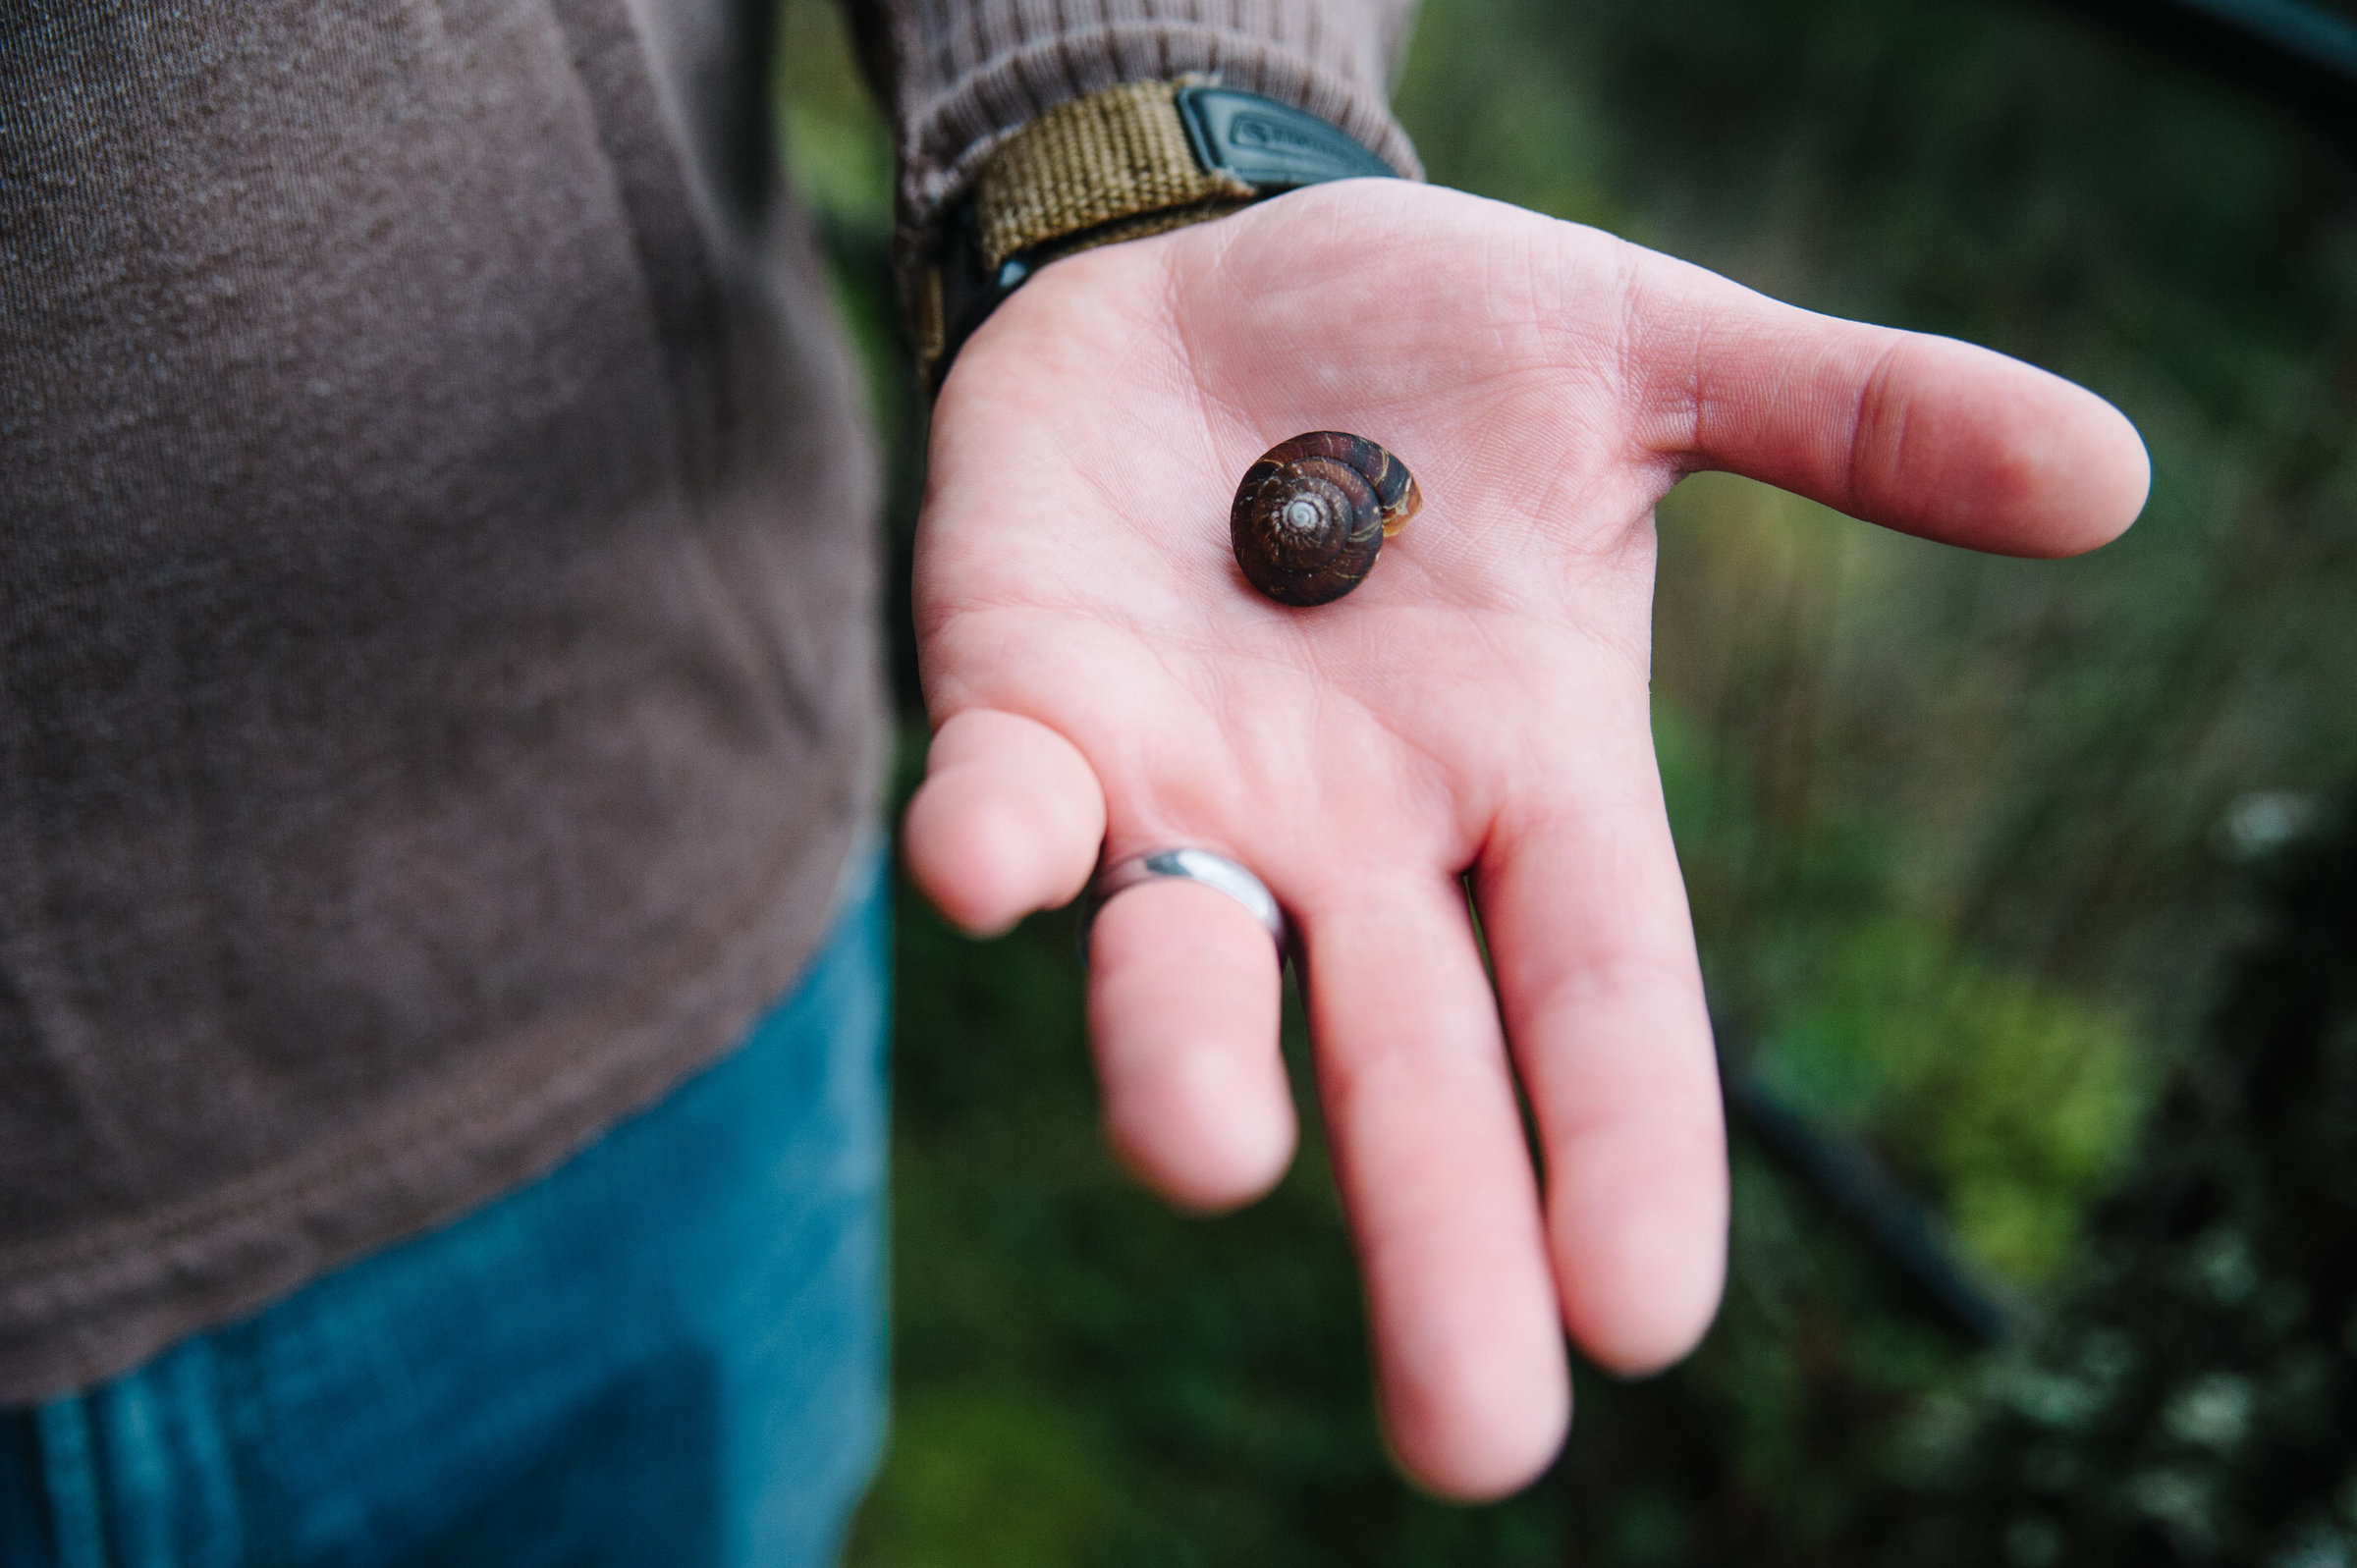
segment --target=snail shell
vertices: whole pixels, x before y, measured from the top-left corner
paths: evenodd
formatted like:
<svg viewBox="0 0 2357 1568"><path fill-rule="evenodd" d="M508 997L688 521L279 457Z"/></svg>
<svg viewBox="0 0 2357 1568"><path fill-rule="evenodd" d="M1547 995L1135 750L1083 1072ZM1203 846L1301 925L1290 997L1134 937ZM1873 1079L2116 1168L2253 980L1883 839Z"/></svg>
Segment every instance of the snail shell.
<svg viewBox="0 0 2357 1568"><path fill-rule="evenodd" d="M1231 510L1232 544L1239 567L1255 588L1280 604L1302 607L1324 604L1346 594L1368 575L1385 538L1397 532L1421 505L1419 491L1405 464L1380 445L1350 433L1323 431L1296 436L1271 449L1246 470Z"/></svg>

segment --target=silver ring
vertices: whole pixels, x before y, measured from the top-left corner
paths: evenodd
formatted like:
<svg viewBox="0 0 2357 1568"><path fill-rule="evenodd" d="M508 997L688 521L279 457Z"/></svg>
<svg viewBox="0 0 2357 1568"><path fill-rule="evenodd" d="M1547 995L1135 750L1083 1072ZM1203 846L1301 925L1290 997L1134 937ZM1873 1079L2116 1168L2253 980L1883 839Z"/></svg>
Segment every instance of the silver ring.
<svg viewBox="0 0 2357 1568"><path fill-rule="evenodd" d="M1235 861L1202 848L1173 847L1128 857L1103 868L1092 881L1078 914L1078 940L1082 962L1087 962L1091 932L1098 913L1114 895L1144 883L1165 878L1196 882L1225 893L1245 908L1269 933L1277 946L1281 964L1290 952L1289 929L1276 897L1259 878Z"/></svg>

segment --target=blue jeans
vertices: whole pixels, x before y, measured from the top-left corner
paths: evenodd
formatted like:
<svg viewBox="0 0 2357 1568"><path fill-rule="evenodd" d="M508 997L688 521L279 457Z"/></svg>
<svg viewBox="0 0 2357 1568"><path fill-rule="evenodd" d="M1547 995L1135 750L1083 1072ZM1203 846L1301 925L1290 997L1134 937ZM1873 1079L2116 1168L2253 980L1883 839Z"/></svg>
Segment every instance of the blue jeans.
<svg viewBox="0 0 2357 1568"><path fill-rule="evenodd" d="M445 1227L324 1276L256 1317L192 1337L115 1379L31 1410L0 1411L0 1564L8 1568L278 1568L334 1566L795 1568L831 1561L881 1441L886 893L874 856L837 927L792 993L734 1053L535 1183Z"/></svg>

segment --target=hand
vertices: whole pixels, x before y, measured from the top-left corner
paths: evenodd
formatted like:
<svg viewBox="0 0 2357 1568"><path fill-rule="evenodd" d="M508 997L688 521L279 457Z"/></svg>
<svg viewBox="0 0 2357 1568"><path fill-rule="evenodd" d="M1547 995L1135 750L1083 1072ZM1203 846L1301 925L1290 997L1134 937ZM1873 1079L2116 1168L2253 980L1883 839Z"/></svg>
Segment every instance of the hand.
<svg viewBox="0 0 2357 1568"><path fill-rule="evenodd" d="M905 826L910 870L948 916L980 933L1076 895L1097 860L1178 843L1215 848L1258 872L1295 920L1322 1103L1367 1284L1387 1433L1405 1469L1440 1492L1491 1496L1528 1482L1560 1446L1570 1400L1562 1326L1602 1365L1641 1373L1680 1357L1708 1326L1722 1284L1728 1195L1714 1059L1686 907L1650 743L1648 677L1655 503L1688 470L1733 469L1886 525L1977 549L2048 557L2094 548L2126 528L2142 505L2149 469L2131 425L2091 394L1991 351L1811 315L1604 235L1438 188L1358 180L1294 192L1216 223L1072 256L1041 271L969 341L937 402L915 585L921 663L937 737ZM1257 1196L1283 1171L1295 1132L1278 1050L1279 970L1266 933L1218 892L1158 882L1113 899L1095 927L1088 1003L1111 1141L1140 1176L1181 1204L1213 1210ZM1351 597L1312 612L1279 608L1245 586L1229 551L1228 505L1245 465L1278 440L1320 427L1365 434L1410 465L1426 503ZM1543 1214L1515 1101L1517 1078L1533 1114L1546 1176Z"/></svg>

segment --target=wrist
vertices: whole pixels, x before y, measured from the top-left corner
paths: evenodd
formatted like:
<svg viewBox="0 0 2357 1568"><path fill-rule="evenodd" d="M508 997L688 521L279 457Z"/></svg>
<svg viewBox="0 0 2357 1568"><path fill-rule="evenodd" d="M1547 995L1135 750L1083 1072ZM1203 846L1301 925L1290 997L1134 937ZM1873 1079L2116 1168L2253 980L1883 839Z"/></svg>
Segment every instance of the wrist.
<svg viewBox="0 0 2357 1568"><path fill-rule="evenodd" d="M1392 166L1333 125L1288 105L1198 79L1121 84L1058 105L1012 137L985 162L971 191L951 207L938 250L920 277L914 323L921 374L936 391L959 348L1003 300L1043 265L1069 253L1218 218L1282 191L1338 179L1394 175Z"/></svg>

